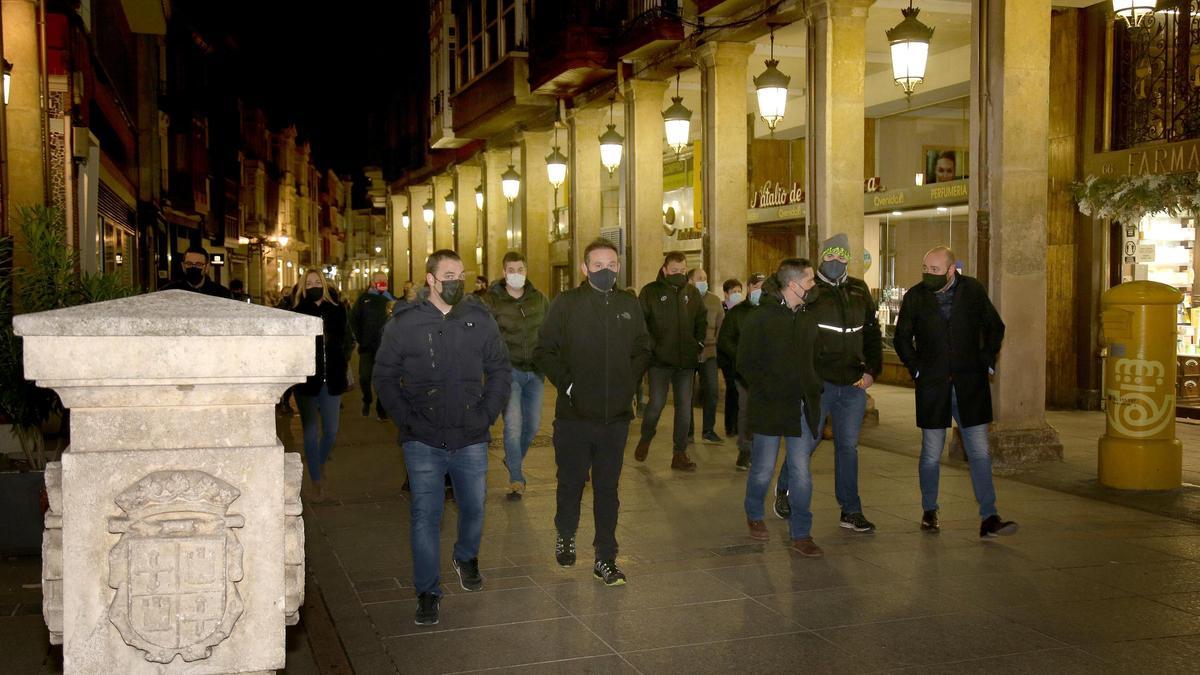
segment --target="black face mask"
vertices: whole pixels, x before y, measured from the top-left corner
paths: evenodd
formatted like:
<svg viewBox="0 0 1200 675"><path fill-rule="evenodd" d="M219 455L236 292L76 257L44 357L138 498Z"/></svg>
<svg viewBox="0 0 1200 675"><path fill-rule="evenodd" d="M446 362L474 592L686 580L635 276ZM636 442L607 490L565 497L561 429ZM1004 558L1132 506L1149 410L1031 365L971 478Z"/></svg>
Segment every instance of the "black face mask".
<svg viewBox="0 0 1200 675"><path fill-rule="evenodd" d="M941 275L926 273L922 274L922 283L925 287L934 292L937 292L947 285L948 279L946 275Z"/></svg>
<svg viewBox="0 0 1200 675"><path fill-rule="evenodd" d="M185 281L194 286L198 286L202 284L204 279L204 274L203 269L191 267L184 270Z"/></svg>
<svg viewBox="0 0 1200 675"><path fill-rule="evenodd" d="M817 301L820 295L820 286L815 285L804 292L803 301L806 305L812 304Z"/></svg>
<svg viewBox="0 0 1200 675"><path fill-rule="evenodd" d="M444 302L452 307L463 299L464 282L462 280L446 280L441 282L441 290L439 294Z"/></svg>
<svg viewBox="0 0 1200 675"><path fill-rule="evenodd" d="M688 282L685 274L671 274L665 276L667 283L676 288L681 288Z"/></svg>
<svg viewBox="0 0 1200 675"><path fill-rule="evenodd" d="M617 273L611 269L603 268L603 269L588 272L589 283L598 290L605 292L609 291L614 287L617 277Z"/></svg>
<svg viewBox="0 0 1200 675"><path fill-rule="evenodd" d="M848 264L837 260L829 260L827 261L822 261L819 268L822 275L830 281L836 282L841 280L846 273Z"/></svg>
<svg viewBox="0 0 1200 675"><path fill-rule="evenodd" d="M315 287L313 288L306 288L305 293L305 299L311 302L315 303L323 299L323 289L319 287Z"/></svg>

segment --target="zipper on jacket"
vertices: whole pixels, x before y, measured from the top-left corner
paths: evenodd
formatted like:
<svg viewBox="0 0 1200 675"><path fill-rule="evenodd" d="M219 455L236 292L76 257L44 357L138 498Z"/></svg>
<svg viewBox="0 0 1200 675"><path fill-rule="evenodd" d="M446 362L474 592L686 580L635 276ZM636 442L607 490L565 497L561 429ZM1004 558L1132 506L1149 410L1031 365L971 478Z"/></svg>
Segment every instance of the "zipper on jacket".
<svg viewBox="0 0 1200 675"><path fill-rule="evenodd" d="M427 341L429 348L429 352L432 370L437 368L435 350L431 331L430 333L427 333Z"/></svg>
<svg viewBox="0 0 1200 675"><path fill-rule="evenodd" d="M609 397L610 371L609 366L610 362L609 355L609 327L612 320L609 314L609 291L604 294L605 311L604 332L605 374L604 416L605 425L609 423Z"/></svg>

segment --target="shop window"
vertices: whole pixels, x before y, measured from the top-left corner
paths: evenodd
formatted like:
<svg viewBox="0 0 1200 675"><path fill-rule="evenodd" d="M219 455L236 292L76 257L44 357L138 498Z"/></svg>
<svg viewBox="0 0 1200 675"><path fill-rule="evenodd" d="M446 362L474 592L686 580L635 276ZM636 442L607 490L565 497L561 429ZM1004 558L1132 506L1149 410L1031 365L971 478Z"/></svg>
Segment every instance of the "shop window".
<svg viewBox="0 0 1200 675"><path fill-rule="evenodd" d="M1168 142L1200 138L1200 0L1183 0L1170 12L1155 12L1138 29L1126 29L1120 26L1113 30L1113 102L1112 141L1115 150L1154 142Z"/></svg>
<svg viewBox="0 0 1200 675"><path fill-rule="evenodd" d="M514 0L467 0L459 5L454 17L461 34L458 41L458 48L452 52L458 77L453 91L460 90L500 61L510 52L522 49L525 43L524 30L525 3Z"/></svg>

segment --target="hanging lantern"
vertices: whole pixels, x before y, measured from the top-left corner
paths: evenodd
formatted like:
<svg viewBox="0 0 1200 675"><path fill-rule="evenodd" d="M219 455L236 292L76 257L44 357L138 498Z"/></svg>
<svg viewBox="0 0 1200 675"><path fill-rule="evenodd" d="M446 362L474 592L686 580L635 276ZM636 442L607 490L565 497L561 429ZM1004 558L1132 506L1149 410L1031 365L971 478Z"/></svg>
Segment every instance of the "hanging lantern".
<svg viewBox="0 0 1200 675"><path fill-rule="evenodd" d="M765 61L766 69L759 75L753 79L757 95L759 114L772 133L785 114L790 76L785 75L777 68L778 62L773 55L773 48L774 42L772 25L770 37L770 58Z"/></svg>
<svg viewBox="0 0 1200 675"><path fill-rule="evenodd" d="M445 198L444 202L444 206L446 214L451 217L455 216L456 208L455 195L452 189Z"/></svg>
<svg viewBox="0 0 1200 675"><path fill-rule="evenodd" d="M10 95L12 71L13 71L13 64L4 59L3 62L3 102L6 106L9 103Z"/></svg>
<svg viewBox="0 0 1200 675"><path fill-rule="evenodd" d="M690 119L693 112L682 104L683 99L679 94L680 68L677 68L676 94L672 99L672 104L662 114L664 119L667 144L678 154L690 143Z"/></svg>
<svg viewBox="0 0 1200 675"><path fill-rule="evenodd" d="M1155 0L1112 0L1112 5L1114 13L1123 20L1128 27L1138 26L1148 16L1153 14L1157 9Z"/></svg>
<svg viewBox="0 0 1200 675"><path fill-rule="evenodd" d="M484 192L482 183L475 188L475 202L478 210L482 210L484 205Z"/></svg>
<svg viewBox="0 0 1200 675"><path fill-rule="evenodd" d="M435 215L435 207L432 195L425 203L422 210L425 223L428 225L433 223Z"/></svg>
<svg viewBox="0 0 1200 675"><path fill-rule="evenodd" d="M407 208L402 214L401 220L402 224L405 229L409 229L411 223L411 219Z"/></svg>
<svg viewBox="0 0 1200 675"><path fill-rule="evenodd" d="M552 151L546 158L546 164L549 181L556 190L561 187L565 180L567 169L567 157L562 154L557 144L557 138Z"/></svg>
<svg viewBox="0 0 1200 675"><path fill-rule="evenodd" d="M904 19L897 25L885 33L891 45L891 55L894 80L910 98L916 86L922 83L925 77L929 46L934 30L917 19L920 10L913 7L910 0L909 7L901 10Z"/></svg>
<svg viewBox="0 0 1200 675"><path fill-rule="evenodd" d="M513 202L519 194L520 188L520 177L519 173L515 171L513 164L510 163L507 170L501 176L502 193L508 202Z"/></svg>
<svg viewBox="0 0 1200 675"><path fill-rule="evenodd" d="M601 160L603 165L610 175L620 166L623 152L623 136L616 131L616 126L613 122L613 106L615 99L610 99L610 122L607 126L607 130L599 137Z"/></svg>

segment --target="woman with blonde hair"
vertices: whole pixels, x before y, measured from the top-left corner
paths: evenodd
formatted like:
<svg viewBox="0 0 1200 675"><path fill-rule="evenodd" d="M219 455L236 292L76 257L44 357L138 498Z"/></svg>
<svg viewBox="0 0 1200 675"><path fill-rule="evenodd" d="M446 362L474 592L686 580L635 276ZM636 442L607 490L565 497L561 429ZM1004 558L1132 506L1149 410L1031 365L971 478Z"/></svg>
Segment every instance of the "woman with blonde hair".
<svg viewBox="0 0 1200 675"><path fill-rule="evenodd" d="M305 454L311 479L315 492L314 501L324 500L323 466L331 454L338 430L340 418L341 395L349 388L348 367L354 346L354 339L347 329L348 320L345 308L336 298L336 293L319 270L309 270L293 292L291 307L292 311L320 317L323 322L323 333L317 337L314 374L296 388L296 398L301 415Z"/></svg>

